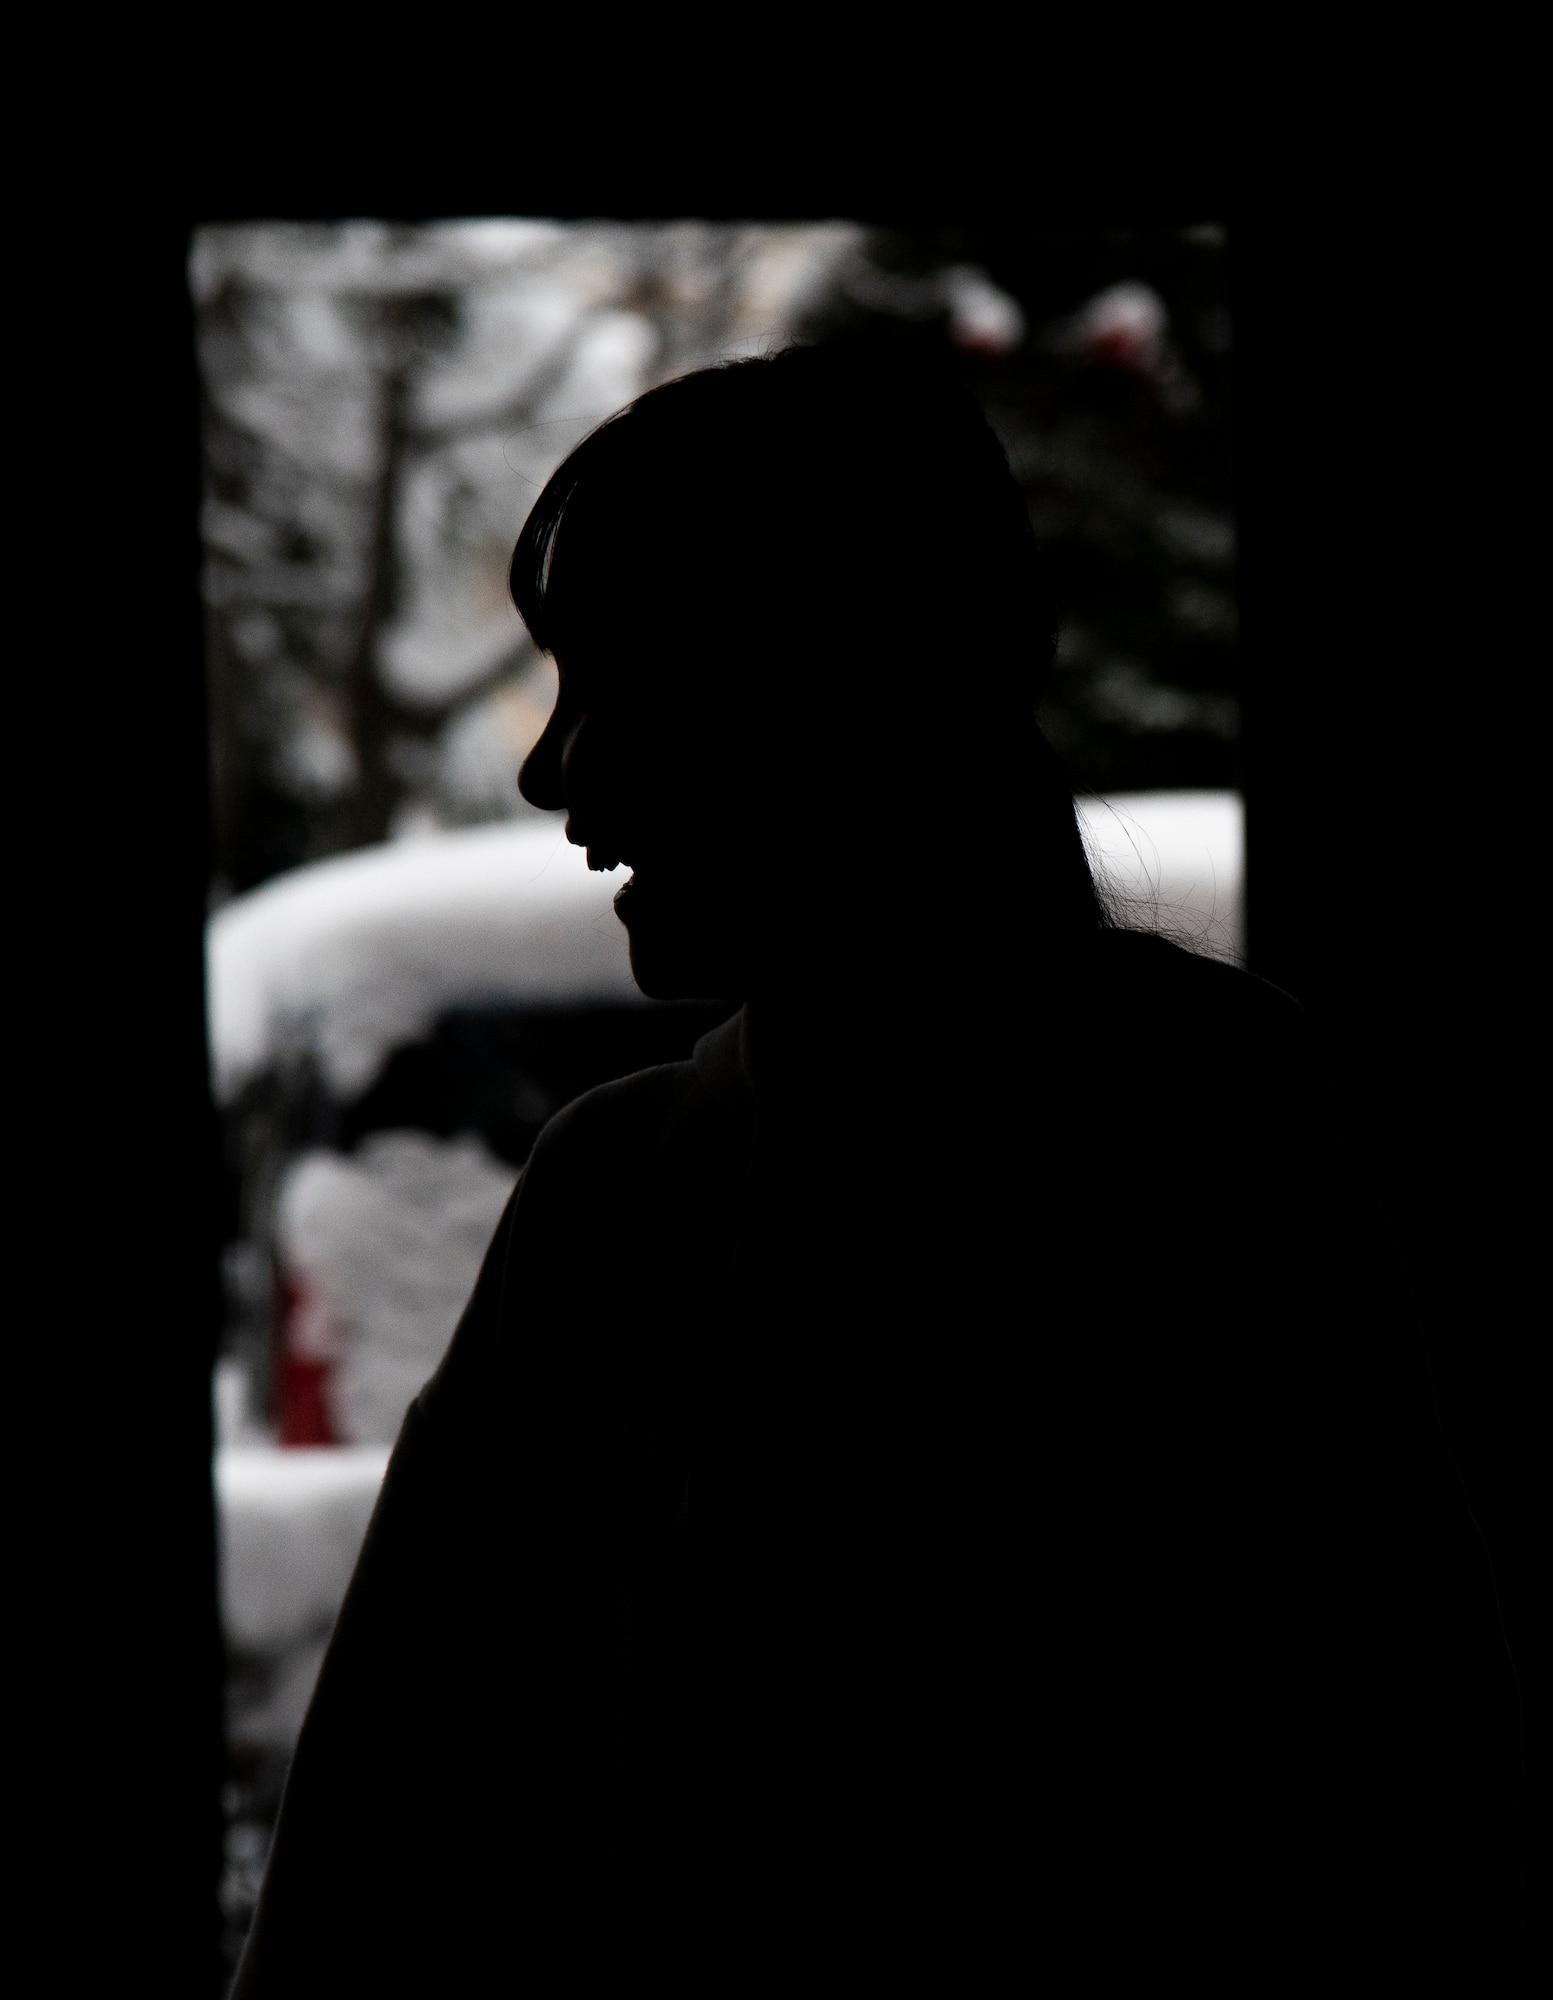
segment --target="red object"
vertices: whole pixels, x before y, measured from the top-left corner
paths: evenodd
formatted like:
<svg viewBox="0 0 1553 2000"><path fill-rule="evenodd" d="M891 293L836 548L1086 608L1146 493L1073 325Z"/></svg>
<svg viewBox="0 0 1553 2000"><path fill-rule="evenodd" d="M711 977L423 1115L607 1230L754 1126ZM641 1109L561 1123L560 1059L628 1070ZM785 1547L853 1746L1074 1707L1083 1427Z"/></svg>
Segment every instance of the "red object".
<svg viewBox="0 0 1553 2000"><path fill-rule="evenodd" d="M294 1356L285 1356L282 1365L279 1444L286 1447L332 1446L338 1443L332 1424L328 1406L329 1377L332 1371L331 1363L310 1361Z"/></svg>
<svg viewBox="0 0 1553 2000"><path fill-rule="evenodd" d="M277 1411L279 1444L283 1447L335 1446L341 1443L332 1415L332 1379L334 1366L331 1317L323 1300L307 1280L282 1272L277 1287L278 1354Z"/></svg>
<svg viewBox="0 0 1553 2000"><path fill-rule="evenodd" d="M1075 317L1071 335L1079 352L1093 364L1156 381L1166 380L1175 371L1166 350L1168 316L1163 302L1152 289L1135 281L1113 285L1090 300Z"/></svg>
<svg viewBox="0 0 1553 2000"><path fill-rule="evenodd" d="M1146 333L1129 326L1112 326L1097 332L1090 339L1088 351L1094 361L1126 372L1148 375L1155 371L1156 364L1153 343Z"/></svg>

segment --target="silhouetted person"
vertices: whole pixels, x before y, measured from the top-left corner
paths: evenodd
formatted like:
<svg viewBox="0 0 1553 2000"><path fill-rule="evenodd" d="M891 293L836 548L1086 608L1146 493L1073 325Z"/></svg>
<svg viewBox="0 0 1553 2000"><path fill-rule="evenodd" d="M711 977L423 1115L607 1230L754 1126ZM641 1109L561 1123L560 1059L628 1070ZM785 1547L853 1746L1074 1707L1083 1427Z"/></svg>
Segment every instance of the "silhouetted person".
<svg viewBox="0 0 1553 2000"><path fill-rule="evenodd" d="M611 1992L668 1981L719 1996L769 1992L1456 1992L1505 1873L1493 1791L1504 1686L1490 1591L1438 1452L1407 1331L1407 1298L1366 1223L1364 1174L1295 1002L1249 975L1113 924L1088 868L1070 793L1032 718L1053 651L1053 618L1023 499L970 391L921 359L835 345L704 371L650 393L587 438L553 476L524 527L511 568L516 605L559 671L558 705L520 781L599 865L632 868L616 904L645 993L743 1002L686 1062L633 1075L574 1101L539 1137L445 1360L411 1409L299 1744L241 1994Z"/></svg>

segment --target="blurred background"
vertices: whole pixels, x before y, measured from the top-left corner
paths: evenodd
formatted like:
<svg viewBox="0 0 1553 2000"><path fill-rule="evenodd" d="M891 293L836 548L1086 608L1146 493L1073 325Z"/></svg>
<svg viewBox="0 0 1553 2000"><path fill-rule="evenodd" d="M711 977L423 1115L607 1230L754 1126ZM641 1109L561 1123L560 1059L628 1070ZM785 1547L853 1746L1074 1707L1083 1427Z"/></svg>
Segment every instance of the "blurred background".
<svg viewBox="0 0 1553 2000"><path fill-rule="evenodd" d="M228 1654L226 1952L241 1948L294 1738L403 1410L444 1350L506 1198L540 1125L580 1089L682 1055L723 1010L648 1004L634 990L605 878L517 795L516 770L549 714L555 682L506 597L506 566L519 526L551 470L588 429L645 389L696 366L854 327L957 347L1004 443L1053 566L1061 619L1058 672L1040 720L1076 782L1088 834L1125 916L1227 957L1242 954L1240 740L1231 429L1232 340L1223 227L891 230L857 224L588 223L488 219L441 223L245 223L197 230L188 269L198 328L203 444L202 536L214 842L206 947L211 1078L222 1121L225 1326L217 1383L222 1607ZM793 660L794 702L805 698L805 662ZM925 748L942 718L922 715Z"/></svg>

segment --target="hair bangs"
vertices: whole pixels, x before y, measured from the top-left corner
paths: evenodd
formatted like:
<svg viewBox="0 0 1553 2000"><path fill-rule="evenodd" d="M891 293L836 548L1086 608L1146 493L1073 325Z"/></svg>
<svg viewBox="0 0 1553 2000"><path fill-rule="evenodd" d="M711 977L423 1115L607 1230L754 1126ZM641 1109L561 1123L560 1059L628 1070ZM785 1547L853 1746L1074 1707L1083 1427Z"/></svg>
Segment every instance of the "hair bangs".
<svg viewBox="0 0 1553 2000"><path fill-rule="evenodd" d="M591 431L566 457L547 482L521 530L509 566L509 593L538 650L553 657L562 638L570 592L557 593L553 579L555 552L562 523L573 509L581 488L590 483L590 475L604 470L601 462L617 455L618 429L631 412L631 405Z"/></svg>

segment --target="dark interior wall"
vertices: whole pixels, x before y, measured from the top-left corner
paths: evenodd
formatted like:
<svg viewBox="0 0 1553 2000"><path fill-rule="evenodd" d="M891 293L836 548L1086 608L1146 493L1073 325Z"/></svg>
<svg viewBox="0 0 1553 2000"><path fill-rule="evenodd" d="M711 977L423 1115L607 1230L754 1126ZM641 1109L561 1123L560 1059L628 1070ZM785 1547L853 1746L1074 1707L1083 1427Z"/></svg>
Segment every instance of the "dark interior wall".
<svg viewBox="0 0 1553 2000"><path fill-rule="evenodd" d="M1377 1220L1396 1236L1413 1310L1426 1332L1442 1420L1501 1576L1504 1614L1531 1693L1547 1679L1547 1661L1531 1621L1533 1475L1546 1450L1536 1418L1527 1286L1536 1280L1531 1170L1515 1128L1534 1090L1538 1036L1529 966L1535 920L1515 876L1521 773L1508 718L1525 704L1533 629L1521 491L1523 385L1495 365L1485 308L1505 282L1495 215L1402 211L1366 218L1281 214L1240 237L1242 586L1244 597L1249 950L1254 968L1299 995L1324 1024L1361 1123ZM1541 1766L1544 1720L1539 1697L1528 1703L1528 1756Z"/></svg>
<svg viewBox="0 0 1553 2000"><path fill-rule="evenodd" d="M1546 1591L1545 1404L1534 1392L1539 1251L1528 1111L1538 1094L1534 917L1516 872L1540 774L1528 775L1505 718L1525 704L1536 623L1529 520L1521 513L1525 377L1500 365L1493 326L1512 319L1504 208L1424 198L1369 213L1291 204L1248 217L1235 246L1240 392L1239 458L1249 956L1254 969L1300 996L1323 1027L1353 1120L1376 1228L1394 1243L1397 1291L1425 1356L1438 1419L1490 1564L1520 1708L1501 1723L1521 1744L1519 1780L1507 1773L1502 1814L1518 1842L1527 1982L1547 1949L1537 1801L1545 1792L1550 1658L1536 1606ZM1485 1991L1498 1991L1489 1939L1513 1926L1509 1891L1483 1921Z"/></svg>
<svg viewBox="0 0 1553 2000"><path fill-rule="evenodd" d="M16 1440L26 1479L21 1514L38 1590L20 1749L37 1782L22 1845L39 1887L25 1902L33 1955L58 1991L114 1991L145 1983L171 1995L215 1993L222 1775L221 1646L216 1606L210 1371L218 1325L219 1142L205 1077L202 942L209 853L198 533L199 463L184 216L151 204L92 226L92 206L55 216L31 263L30 335L19 421L31 448L18 474L31 557L18 581L26 634L17 651L13 799L22 809L11 923L19 1023L13 1139L28 1356L42 1360L42 1386L18 1396Z"/></svg>
<svg viewBox="0 0 1553 2000"><path fill-rule="evenodd" d="M195 392L183 263L188 225L205 217L331 212L317 197L190 176L115 220L40 288L38 337L72 418L41 436L31 589L41 660L68 630L92 652L88 676L38 671L22 738L46 747L21 779L34 835L12 919L30 948L19 1097L34 1109L23 1239L27 1266L46 1274L27 1310L52 1363L47 1422L59 1533L38 1555L48 1711L38 1837L75 1923L54 1928L63 1971L155 1965L161 1993L212 1991L220 1765L208 1369L218 1322L211 1202L217 1147L203 1080L200 936L208 852L197 573ZM1487 675L1527 675L1529 611L1507 586L1527 548L1512 502L1516 426L1478 303L1505 283L1482 212L1310 201L1230 159L1171 202L1154 174L1130 204L1228 215L1235 260L1251 946L1255 965L1315 1008L1368 1111L1377 1216L1397 1231L1433 1348L1442 1416L1489 1543L1527 1694L1527 1760L1541 1769L1547 1660L1531 1634L1533 1464L1531 1183L1529 911L1511 882L1499 801L1517 789L1513 746L1484 740L1463 692ZM353 187L334 213L618 212L618 202L545 198L502 182L435 203ZM838 184L824 193L730 203L746 214L852 213L903 220L877 192ZM642 212L715 211L693 176ZM1341 695L1309 661L1342 658Z"/></svg>
<svg viewBox="0 0 1553 2000"><path fill-rule="evenodd" d="M1247 857L1251 959L1320 1014L1355 1111L1377 1223L1398 1245L1399 1290L1427 1353L1439 1419L1489 1554L1521 1693L1527 1927L1545 1953L1545 1847L1536 1829L1547 1767L1548 1647L1536 1606L1546 1598L1545 1399L1535 1394L1540 1252L1534 1202L1540 1040L1533 912L1522 876L1540 772L1515 738L1538 646L1533 517L1527 508L1527 376L1502 352L1501 330L1518 322L1509 199L1420 176L1415 198L1366 212L1284 212L1243 245L1243 580L1247 621Z"/></svg>

